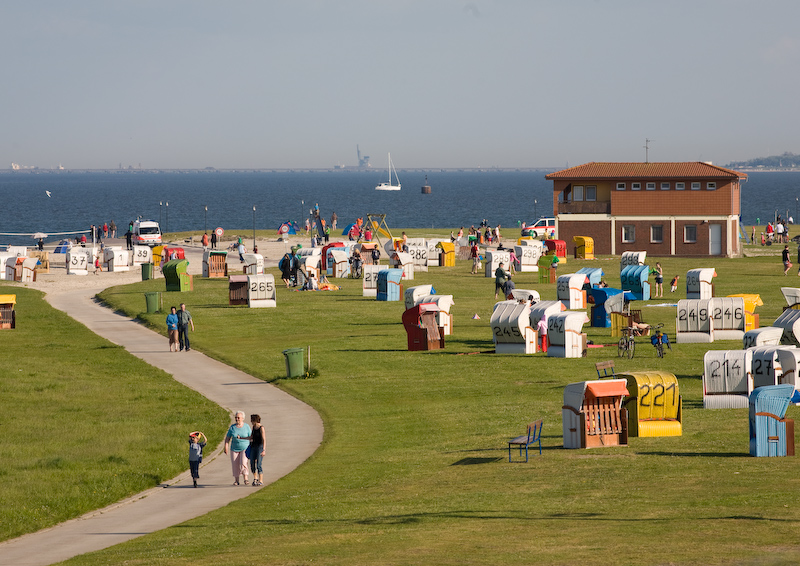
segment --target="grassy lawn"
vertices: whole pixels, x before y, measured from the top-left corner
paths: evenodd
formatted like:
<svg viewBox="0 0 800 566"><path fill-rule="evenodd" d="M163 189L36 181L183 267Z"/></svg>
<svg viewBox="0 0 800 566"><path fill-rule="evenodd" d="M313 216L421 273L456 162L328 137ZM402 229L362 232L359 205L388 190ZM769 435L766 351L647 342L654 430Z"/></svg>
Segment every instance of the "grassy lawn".
<svg viewBox="0 0 800 566"><path fill-rule="evenodd" d="M278 288L278 309L251 309L227 306L227 281L196 279L193 294L165 294L165 306L185 300L198 326L192 346L260 378L271 381L316 407L325 418L326 434L322 448L300 469L256 494L190 522L69 562L76 564L372 564L498 564L508 562L552 564L794 564L800 556L797 459L752 458L748 454L747 410L702 410L702 354L708 349L739 349L742 343L678 344L661 360L643 339L633 360L616 359L617 370L659 370L677 374L683 396L684 430L683 437L631 439L629 447L586 450L562 449L561 408L564 385L596 377L594 362L616 357L616 347L590 349L587 358L566 360L535 356L495 356L488 326L494 299L493 279L469 275L470 264L460 261L455 268L436 268L406 284L433 283L439 293L455 295L455 332L442 352L408 352L401 322L402 303L387 303L361 297L360 281L336 280L343 288L336 292L304 293ZM800 284L800 279L783 277L778 246L773 257L721 259L648 258L651 265L661 260L667 284L674 274L682 275L679 291L665 300L682 298L687 268L716 267L716 295L758 291L766 305L758 309L763 327L782 312L781 286ZM162 315L145 315L143 291L163 290L163 279L107 290L102 298L162 331ZM522 432L527 421L544 417L544 453L527 464L507 462L506 439ZM284 380L283 349L311 345L313 366L320 376L306 380ZM602 258L595 261L568 261L562 274L589 265L602 267L611 286L618 286L619 258ZM675 307L642 307L647 322L665 322L674 339ZM519 274L516 286L537 288L545 299L555 298L555 285L538 285L538 274ZM586 328L595 344L612 344L609 329ZM798 418L797 408L790 407L788 416Z"/></svg>
<svg viewBox="0 0 800 566"><path fill-rule="evenodd" d="M224 410L113 344L101 338L44 301L40 292L15 286L0 286L0 293L17 294L17 329L0 331L2 350L0 364L0 428L3 432L0 456L0 541L48 527L154 486L180 473L187 465L186 433L201 426L218 443L230 419Z"/></svg>

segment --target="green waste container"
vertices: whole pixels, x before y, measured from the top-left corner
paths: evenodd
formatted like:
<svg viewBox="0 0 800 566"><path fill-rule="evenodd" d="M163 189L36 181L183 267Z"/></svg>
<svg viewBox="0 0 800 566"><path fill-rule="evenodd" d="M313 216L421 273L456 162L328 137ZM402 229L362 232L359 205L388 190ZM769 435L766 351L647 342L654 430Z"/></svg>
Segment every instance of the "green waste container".
<svg viewBox="0 0 800 566"><path fill-rule="evenodd" d="M283 351L285 357L286 365L287 377L291 378L294 377L301 377L304 373L304 348L291 348Z"/></svg>
<svg viewBox="0 0 800 566"><path fill-rule="evenodd" d="M147 313L155 313L159 311L159 306L160 292L147 292L145 294Z"/></svg>
<svg viewBox="0 0 800 566"><path fill-rule="evenodd" d="M153 279L154 263L141 263L142 275L142 280L148 280Z"/></svg>

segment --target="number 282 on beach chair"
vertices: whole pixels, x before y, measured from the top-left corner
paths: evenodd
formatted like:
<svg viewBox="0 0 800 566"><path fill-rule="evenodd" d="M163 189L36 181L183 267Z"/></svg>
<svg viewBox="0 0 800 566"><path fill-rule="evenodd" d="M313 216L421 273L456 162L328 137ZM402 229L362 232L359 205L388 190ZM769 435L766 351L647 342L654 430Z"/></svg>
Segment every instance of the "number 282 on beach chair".
<svg viewBox="0 0 800 566"><path fill-rule="evenodd" d="M525 451L525 462L528 462L528 447L538 443L539 452L540 456L542 452L541 441L541 432L543 421L540 419L528 425L526 435L519 436L508 441L509 461L511 463L511 451L512 447L518 447L521 457L523 448Z"/></svg>

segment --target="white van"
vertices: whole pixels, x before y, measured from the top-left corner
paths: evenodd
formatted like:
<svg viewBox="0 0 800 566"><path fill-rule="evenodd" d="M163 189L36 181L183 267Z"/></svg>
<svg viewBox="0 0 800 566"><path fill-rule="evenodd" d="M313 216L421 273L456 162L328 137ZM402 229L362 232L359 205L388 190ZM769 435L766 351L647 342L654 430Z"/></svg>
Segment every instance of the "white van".
<svg viewBox="0 0 800 566"><path fill-rule="evenodd" d="M151 247L159 245L162 243L161 231L158 222L146 220L135 220L133 227L132 243L136 245L146 245Z"/></svg>

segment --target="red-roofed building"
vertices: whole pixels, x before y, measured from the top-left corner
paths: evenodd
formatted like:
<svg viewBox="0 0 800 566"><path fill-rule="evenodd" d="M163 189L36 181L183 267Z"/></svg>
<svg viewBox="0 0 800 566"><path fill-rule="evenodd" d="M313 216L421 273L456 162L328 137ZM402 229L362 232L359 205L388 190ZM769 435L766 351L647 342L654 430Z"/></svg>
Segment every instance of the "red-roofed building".
<svg viewBox="0 0 800 566"><path fill-rule="evenodd" d="M739 236L740 183L748 178L746 174L701 162L657 163L597 163L593 162L545 175L554 182L554 210L559 238L571 245L573 236L593 237L595 254L619 255L626 251L644 251L657 256L722 256L733 257L741 255Z"/></svg>

